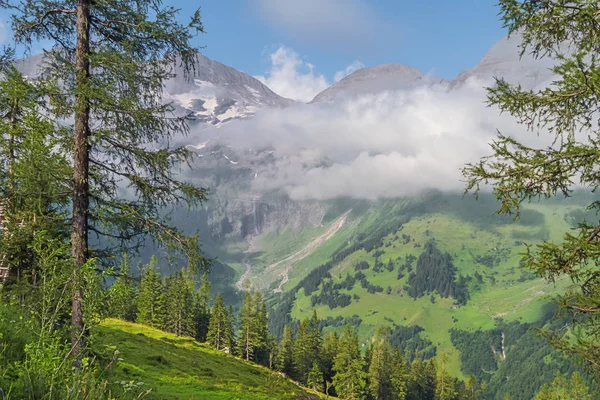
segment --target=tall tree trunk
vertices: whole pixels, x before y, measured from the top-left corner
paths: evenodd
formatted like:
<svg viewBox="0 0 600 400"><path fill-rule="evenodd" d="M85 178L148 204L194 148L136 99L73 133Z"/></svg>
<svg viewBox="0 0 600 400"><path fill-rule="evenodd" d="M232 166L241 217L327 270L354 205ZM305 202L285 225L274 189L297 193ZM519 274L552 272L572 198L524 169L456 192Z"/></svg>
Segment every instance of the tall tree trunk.
<svg viewBox="0 0 600 400"><path fill-rule="evenodd" d="M72 255L74 259L74 268L72 276L73 289L72 302L72 356L78 357L85 343L85 337L82 304L83 288L81 270L88 258L88 244L89 172L89 144L88 140L90 133L89 123L90 115L90 106L88 94L88 85L90 73L89 51L90 47L90 0L77 0L76 28L77 36L75 67L76 75L75 118L74 141L73 145L74 157L72 236Z"/></svg>

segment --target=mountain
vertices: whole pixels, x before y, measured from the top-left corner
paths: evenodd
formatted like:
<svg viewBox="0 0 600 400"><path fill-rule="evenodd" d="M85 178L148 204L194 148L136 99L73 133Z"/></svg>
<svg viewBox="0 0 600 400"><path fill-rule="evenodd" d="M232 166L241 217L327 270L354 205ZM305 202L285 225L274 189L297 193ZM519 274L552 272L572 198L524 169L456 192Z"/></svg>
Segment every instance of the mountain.
<svg viewBox="0 0 600 400"><path fill-rule="evenodd" d="M377 66L362 68L345 77L338 82L316 95L310 103L328 102L338 100L342 98L350 98L368 94L372 94L386 90L397 90L409 88L419 85L437 83L442 82L428 77L418 70L412 67L401 64L386 64Z"/></svg>
<svg viewBox="0 0 600 400"><path fill-rule="evenodd" d="M477 65L460 73L450 84L451 89L458 88L466 84L471 80L478 79L478 83L493 84L493 77L504 78L510 83L514 84L519 83L525 88L531 89L546 86L551 83L554 75L549 69L556 63L550 58L535 59L531 54L526 51L521 58L519 45L521 42L521 35L515 34L510 37L504 38L497 42L484 56Z"/></svg>
<svg viewBox="0 0 600 400"><path fill-rule="evenodd" d="M294 105L295 101L277 95L266 86L253 77L228 66L212 60L202 55L198 55L193 70L187 75L180 64L176 65L173 71L174 77L165 82L164 94L165 100L173 102L177 112L184 113L192 113L196 120L195 127L206 125L218 127L233 120L252 118L260 109L273 108L282 108ZM37 54L15 62L16 67L26 76L33 79L39 76L45 54Z"/></svg>
<svg viewBox="0 0 600 400"><path fill-rule="evenodd" d="M267 108L282 108L294 105L295 101L281 97L273 92L269 88L253 77L237 70L203 56L199 55L196 60L195 71L191 76L187 76L180 66L175 69L175 77L167 81L165 87L166 99L171 100L180 107L194 114L198 122L203 122L215 126L220 126L232 120L249 118L255 115L257 111Z"/></svg>

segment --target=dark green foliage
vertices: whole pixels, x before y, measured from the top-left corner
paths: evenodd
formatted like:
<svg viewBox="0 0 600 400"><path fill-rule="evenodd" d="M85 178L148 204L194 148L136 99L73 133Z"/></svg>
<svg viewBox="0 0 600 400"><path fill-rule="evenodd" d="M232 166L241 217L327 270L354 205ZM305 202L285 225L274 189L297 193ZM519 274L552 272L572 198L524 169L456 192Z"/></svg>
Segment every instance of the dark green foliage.
<svg viewBox="0 0 600 400"><path fill-rule="evenodd" d="M136 320L137 312L137 289L134 284L134 279L131 273L128 255L125 253L119 269L119 273L109 291L109 315L113 317L123 319L132 322Z"/></svg>
<svg viewBox="0 0 600 400"><path fill-rule="evenodd" d="M399 348L407 361L411 362L417 358L420 358L426 360L436 355L436 348L431 341L424 339L419 336L419 333L423 331L423 328L417 325L406 326L394 325L389 334L389 340L392 346Z"/></svg>
<svg viewBox="0 0 600 400"><path fill-rule="evenodd" d="M141 278L138 292L139 292L137 303L138 307L138 312L136 322L144 324L161 329L164 327L165 319L165 308L166 304L165 293L161 277L156 268L157 259L154 256L150 261L141 271Z"/></svg>
<svg viewBox="0 0 600 400"><path fill-rule="evenodd" d="M188 276L188 271L180 270L166 279L165 286L165 312L164 329L168 332L174 333L178 336L184 335L194 337L196 334L196 324L194 320L194 283Z"/></svg>
<svg viewBox="0 0 600 400"><path fill-rule="evenodd" d="M583 188L594 193L598 187L597 165L600 161L597 115L597 89L600 85L599 62L598 7L599 1L579 0L570 1L500 0L500 17L510 34L519 34L521 54L528 53L536 58L551 57L556 61L551 69L555 76L551 85L534 90L509 83L502 77L497 77L495 86L488 89L488 103L511 115L529 130L550 136L549 140L532 145L523 143L511 135L499 132L497 137L490 145L492 154L464 167L463 173L467 179L466 190L478 193L481 186L492 184L495 196L499 202L499 213L520 216L522 202L534 199L570 195L575 188ZM579 340L571 340L562 330L546 332L546 336L558 348L580 357L596 376L600 378L600 308L597 300L600 295L600 288L597 262L600 258L600 227L598 219L579 224L575 232L565 232L564 239L558 242L546 241L536 246L528 246L523 259L524 267L552 281L567 276L576 284L557 299L563 314L569 316L569 330ZM594 199L589 205L589 210L598 211L600 203Z"/></svg>
<svg viewBox="0 0 600 400"><path fill-rule="evenodd" d="M464 277L457 282L455 280L455 269L450 255L446 253L441 253L435 246L434 242L430 241L425 244L424 250L417 260L416 272L409 275L408 281L409 287L408 292L410 296L414 298L421 297L425 294L437 291L441 297L453 297L460 304L465 304L469 297Z"/></svg>

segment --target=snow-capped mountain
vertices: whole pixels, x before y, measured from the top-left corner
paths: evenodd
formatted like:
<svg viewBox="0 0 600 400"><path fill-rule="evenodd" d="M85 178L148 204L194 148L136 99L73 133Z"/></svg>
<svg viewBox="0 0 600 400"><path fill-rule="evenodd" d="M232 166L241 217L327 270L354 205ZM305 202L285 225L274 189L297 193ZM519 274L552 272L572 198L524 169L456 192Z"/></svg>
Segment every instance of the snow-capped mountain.
<svg viewBox="0 0 600 400"><path fill-rule="evenodd" d="M232 120L250 118L259 110L269 108L283 108L295 104L295 101L279 96L255 78L247 74L203 56L198 55L193 73L186 74L180 66L173 71L175 76L165 82L164 99L171 102L182 112L192 112L198 122L218 127ZM39 76L44 57L43 53L15 61L15 66L26 76L33 79Z"/></svg>
<svg viewBox="0 0 600 400"><path fill-rule="evenodd" d="M191 76L186 76L181 69L175 71L176 77L167 81L165 87L166 99L188 111L193 112L199 122L204 122L214 126L219 126L236 119L244 119L254 116L258 110L268 108L283 108L295 104L295 101L284 98L276 94L258 80L244 73L203 56L199 54L195 68L195 73Z"/></svg>
<svg viewBox="0 0 600 400"><path fill-rule="evenodd" d="M318 94L310 103L328 102L338 100L342 98L350 98L362 95L375 93L387 90L398 90L410 88L421 85L439 83L443 81L430 78L415 68L401 64L386 64L382 65L363 68L354 72Z"/></svg>

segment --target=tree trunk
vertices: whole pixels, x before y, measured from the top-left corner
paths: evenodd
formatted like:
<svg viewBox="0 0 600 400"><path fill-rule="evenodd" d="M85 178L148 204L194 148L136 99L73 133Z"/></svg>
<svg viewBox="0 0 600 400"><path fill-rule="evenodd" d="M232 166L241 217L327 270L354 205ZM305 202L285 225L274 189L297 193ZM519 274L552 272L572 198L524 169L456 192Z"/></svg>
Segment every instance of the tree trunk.
<svg viewBox="0 0 600 400"><path fill-rule="evenodd" d="M74 267L72 277L73 288L72 303L72 355L78 358L85 343L85 337L82 304L83 290L83 283L81 271L88 258L88 248L89 168L89 144L88 140L90 133L89 123L90 115L90 104L88 96L88 84L90 73L89 51L90 47L90 0L77 0L76 28L77 32L77 39L75 59L76 84L75 107L75 121L73 150L74 156L72 238L72 255L74 259Z"/></svg>

